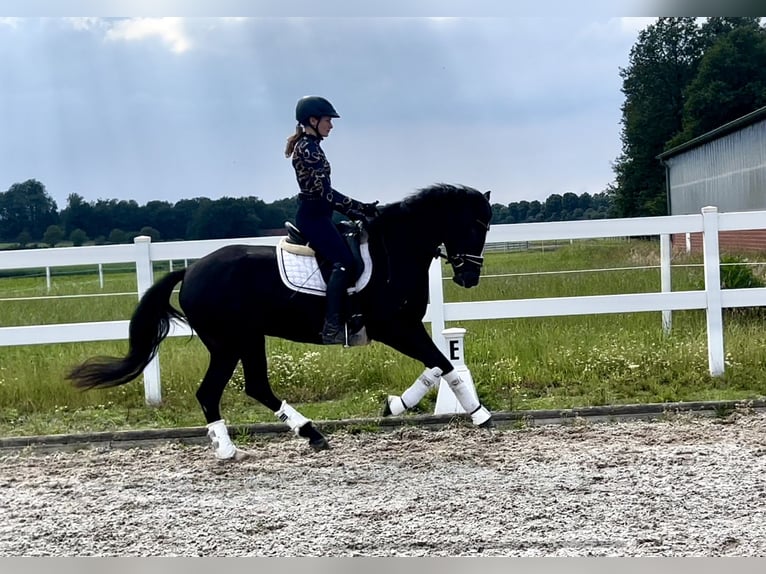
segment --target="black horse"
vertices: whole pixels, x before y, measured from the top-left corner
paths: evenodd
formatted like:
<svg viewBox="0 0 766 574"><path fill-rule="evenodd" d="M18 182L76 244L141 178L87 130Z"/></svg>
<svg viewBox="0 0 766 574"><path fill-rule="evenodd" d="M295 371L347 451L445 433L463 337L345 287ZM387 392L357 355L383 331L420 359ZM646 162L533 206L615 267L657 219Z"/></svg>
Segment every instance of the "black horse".
<svg viewBox="0 0 766 574"><path fill-rule="evenodd" d="M129 323L129 352L124 358L93 357L71 370L67 377L75 387L85 389L121 385L138 377L156 353L174 318L187 321L210 353L210 364L196 394L207 421L208 433L220 459L240 458L244 455L231 442L219 409L222 393L240 360L243 368L246 394L265 405L316 450L329 447L325 438L304 416L274 394L268 381L265 335L299 342L321 344L321 331L325 313L325 297L290 290L281 280L275 246L228 245L209 254L184 269L173 271L159 280L143 295ZM421 190L399 202L382 206L378 216L367 223L369 253L374 264L367 285L354 297L363 316L367 336L423 363L425 371L401 396L389 396L383 415L397 415L416 405L444 377L463 408L477 426L491 426L491 413L480 404L473 388L462 381L451 364L433 342L422 322L428 301L428 269L433 259L441 255L452 265L455 283L469 289L478 283L485 240L491 217L489 195L468 187L439 184ZM183 280L178 300L183 313L169 304L172 290ZM440 253L441 244L446 248L446 256Z"/></svg>

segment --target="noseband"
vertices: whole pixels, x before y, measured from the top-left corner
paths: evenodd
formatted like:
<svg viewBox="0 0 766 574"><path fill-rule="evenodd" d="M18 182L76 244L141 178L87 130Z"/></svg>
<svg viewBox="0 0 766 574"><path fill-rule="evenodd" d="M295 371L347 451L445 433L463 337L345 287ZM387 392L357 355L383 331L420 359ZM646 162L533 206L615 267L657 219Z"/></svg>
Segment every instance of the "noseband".
<svg viewBox="0 0 766 574"><path fill-rule="evenodd" d="M442 252L440 248L437 248L435 258L440 257L446 260L456 270L460 268L467 263L475 265L478 267L482 267L484 257L470 254L462 254L449 255Z"/></svg>

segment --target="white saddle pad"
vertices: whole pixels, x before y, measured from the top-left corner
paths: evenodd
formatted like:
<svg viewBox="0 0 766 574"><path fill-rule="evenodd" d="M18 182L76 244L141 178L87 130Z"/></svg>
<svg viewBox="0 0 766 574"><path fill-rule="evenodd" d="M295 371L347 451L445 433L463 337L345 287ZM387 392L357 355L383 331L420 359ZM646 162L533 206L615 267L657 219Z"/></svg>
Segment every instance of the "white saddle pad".
<svg viewBox="0 0 766 574"><path fill-rule="evenodd" d="M298 292L323 296L326 292L327 287L318 266L314 251L307 247L288 244L284 237L276 247L276 253L279 272L283 282L287 287ZM357 291L361 291L368 283L372 272L372 261L370 257L368 243L364 242L359 246L364 264L364 269L355 286Z"/></svg>

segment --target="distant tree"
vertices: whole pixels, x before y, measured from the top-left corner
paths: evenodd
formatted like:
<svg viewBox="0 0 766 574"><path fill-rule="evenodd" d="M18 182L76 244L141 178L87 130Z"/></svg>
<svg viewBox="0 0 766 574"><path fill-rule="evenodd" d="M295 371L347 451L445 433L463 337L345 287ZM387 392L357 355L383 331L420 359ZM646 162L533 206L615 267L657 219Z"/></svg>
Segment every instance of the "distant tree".
<svg viewBox="0 0 766 574"><path fill-rule="evenodd" d="M108 237L111 231L121 224L115 217L115 207L118 203L116 199L107 200L105 199L98 199L92 206L92 219L90 222L90 226L86 228L91 236L103 235Z"/></svg>
<svg viewBox="0 0 766 574"><path fill-rule="evenodd" d="M150 237L152 241L159 241L161 236L159 230L149 226L145 226L140 229L139 235L144 235Z"/></svg>
<svg viewBox="0 0 766 574"><path fill-rule="evenodd" d="M33 239L31 235L27 230L24 230L18 235L17 240L18 244L22 247L24 247L30 243L31 243Z"/></svg>
<svg viewBox="0 0 766 574"><path fill-rule="evenodd" d="M166 201L153 200L149 202L141 208L142 218L146 226L152 228L159 233L157 240L161 236L167 238L178 237L182 237L186 229L178 223L179 215L176 213L172 204Z"/></svg>
<svg viewBox="0 0 766 574"><path fill-rule="evenodd" d="M60 225L50 225L45 231L43 235L43 241L51 247L55 247L55 245L61 242L64 238L64 232Z"/></svg>
<svg viewBox="0 0 766 574"><path fill-rule="evenodd" d="M0 238L9 241L15 240L22 231L27 230L35 240L41 237L48 226L59 223L59 217L56 203L49 195L42 183L33 178L22 183L15 183L5 192L0 194Z"/></svg>
<svg viewBox="0 0 766 574"><path fill-rule="evenodd" d="M513 217L516 222L527 222L528 216L530 209L530 202L526 200L522 200L512 206L509 206L509 210Z"/></svg>
<svg viewBox="0 0 766 574"><path fill-rule="evenodd" d="M67 196L67 204L60 214L61 224L65 232L69 234L76 229L93 232L93 206L87 202L82 196L75 193L72 193Z"/></svg>
<svg viewBox="0 0 766 574"><path fill-rule="evenodd" d="M116 244L128 243L128 236L126 232L119 228L115 228L110 231L108 238L109 243Z"/></svg>
<svg viewBox="0 0 766 574"><path fill-rule="evenodd" d="M113 219L118 222L120 226L126 229L137 230L143 226L142 215L142 211L136 200L120 200L113 207Z"/></svg>
<svg viewBox="0 0 766 574"><path fill-rule="evenodd" d="M527 215L524 221L530 222L541 221L544 219L543 204L537 200L529 201Z"/></svg>
<svg viewBox="0 0 766 574"><path fill-rule="evenodd" d="M78 228L73 230L70 234L69 238L73 245L74 246L82 246L88 239L86 232L82 229Z"/></svg>
<svg viewBox="0 0 766 574"><path fill-rule="evenodd" d="M701 25L700 30L703 42L703 50L706 50L732 31L738 28L746 28L759 29L761 17L723 17L715 16L713 17L708 17L705 22Z"/></svg>
<svg viewBox="0 0 766 574"><path fill-rule="evenodd" d="M566 214L570 215L570 220L574 212L579 206L580 201L578 196L574 193L570 192L567 192L562 195L562 212Z"/></svg>
<svg viewBox="0 0 766 574"><path fill-rule="evenodd" d="M261 227L264 229L280 229L284 227L285 221L292 220L294 221L294 214L289 214L284 208L267 204L262 206L258 214L261 220Z"/></svg>
<svg viewBox="0 0 766 574"><path fill-rule="evenodd" d="M620 70L625 98L622 108L622 152L613 165L616 176L616 184L611 190L617 215L621 217L667 214L664 168L656 158L665 148L665 144L681 130L685 89L696 74L704 45L704 41L693 17L660 17L658 21L640 32L638 40L630 51L628 67Z"/></svg>
<svg viewBox="0 0 766 574"><path fill-rule="evenodd" d="M666 147L674 147L736 119L766 105L766 31L744 18L746 23L725 34L705 52L700 63L698 72L687 88L683 119L683 129Z"/></svg>
<svg viewBox="0 0 766 574"><path fill-rule="evenodd" d="M278 210L282 214L280 218L284 217L283 221L290 221L294 222L297 209L297 195L292 197L276 200L269 205L274 209ZM265 216L262 216L264 228L266 224Z"/></svg>
<svg viewBox="0 0 766 574"><path fill-rule="evenodd" d="M202 197L180 200L174 204L173 208L174 218L174 226L172 231L163 231L165 237L170 238L178 238L193 239L194 236L192 228L198 211L202 208L212 203L212 199Z"/></svg>
<svg viewBox="0 0 766 574"><path fill-rule="evenodd" d="M192 222L190 235L192 239L212 239L246 237L257 236L261 228L261 222L256 213L256 203L250 198L238 198L225 197L202 205L197 211Z"/></svg>
<svg viewBox="0 0 766 574"><path fill-rule="evenodd" d="M492 223L497 224L513 223L515 221L509 220L508 207L499 203L491 204L492 214Z"/></svg>
<svg viewBox="0 0 766 574"><path fill-rule="evenodd" d="M546 200L543 207L544 217L546 221L556 221L562 219L561 214L563 206L563 200L561 194L551 194Z"/></svg>

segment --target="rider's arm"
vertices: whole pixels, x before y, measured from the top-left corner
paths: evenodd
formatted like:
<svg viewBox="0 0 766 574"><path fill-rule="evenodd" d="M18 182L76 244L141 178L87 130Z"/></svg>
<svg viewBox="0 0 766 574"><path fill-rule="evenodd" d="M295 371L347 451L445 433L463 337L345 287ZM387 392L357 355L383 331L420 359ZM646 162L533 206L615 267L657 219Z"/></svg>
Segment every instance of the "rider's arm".
<svg viewBox="0 0 766 574"><path fill-rule="evenodd" d="M322 199L330 203L334 209L345 215L350 211L360 209L361 203L332 188L330 176L330 165L319 145L315 140L308 139L303 141L296 151L293 162L302 192Z"/></svg>

